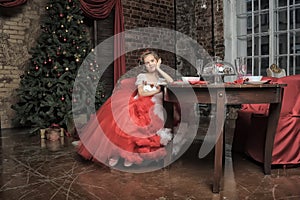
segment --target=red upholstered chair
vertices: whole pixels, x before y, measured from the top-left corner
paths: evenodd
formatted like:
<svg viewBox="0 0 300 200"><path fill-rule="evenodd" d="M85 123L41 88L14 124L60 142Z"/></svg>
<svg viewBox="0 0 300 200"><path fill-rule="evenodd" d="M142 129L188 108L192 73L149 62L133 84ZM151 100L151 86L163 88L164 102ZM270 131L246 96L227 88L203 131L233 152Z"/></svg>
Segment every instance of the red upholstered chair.
<svg viewBox="0 0 300 200"><path fill-rule="evenodd" d="M264 79L272 78L272 82L284 83L288 84L284 91L282 106L279 120L274 140L274 144L272 156L272 165L280 164L284 165L293 164L300 164L300 75L293 75L280 78L264 77ZM237 151L244 152L258 162L263 162L264 160L263 152L265 141L266 130L269 105L267 104L244 104L239 112L238 110L238 118L236 121L236 126L232 150Z"/></svg>

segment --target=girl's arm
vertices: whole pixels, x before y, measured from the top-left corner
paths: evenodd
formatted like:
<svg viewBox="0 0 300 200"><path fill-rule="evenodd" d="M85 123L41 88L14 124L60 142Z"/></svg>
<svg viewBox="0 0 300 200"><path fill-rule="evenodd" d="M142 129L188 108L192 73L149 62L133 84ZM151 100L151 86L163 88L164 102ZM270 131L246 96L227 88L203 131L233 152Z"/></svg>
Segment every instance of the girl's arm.
<svg viewBox="0 0 300 200"><path fill-rule="evenodd" d="M156 67L157 72L168 82L166 83L172 83L174 81L172 77L165 72L160 68L161 63L161 59L159 59Z"/></svg>
<svg viewBox="0 0 300 200"><path fill-rule="evenodd" d="M139 86L138 84L138 94L141 96L152 96L160 92L161 90L160 86L152 86L156 88L156 90L149 91L145 91L144 88L144 84L140 84Z"/></svg>

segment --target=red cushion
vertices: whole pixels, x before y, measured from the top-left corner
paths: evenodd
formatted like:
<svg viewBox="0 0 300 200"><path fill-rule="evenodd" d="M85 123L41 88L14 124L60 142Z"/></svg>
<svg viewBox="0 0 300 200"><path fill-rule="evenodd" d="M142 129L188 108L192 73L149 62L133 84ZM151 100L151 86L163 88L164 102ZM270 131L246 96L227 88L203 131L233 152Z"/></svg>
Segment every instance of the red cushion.
<svg viewBox="0 0 300 200"><path fill-rule="evenodd" d="M285 87L284 94L281 111L281 116L285 116L293 114L292 113L292 111L295 105L298 104L299 99L300 87L300 74L298 75L288 76L280 78L279 78L278 82L281 83L286 83L287 85L287 87Z"/></svg>
<svg viewBox="0 0 300 200"><path fill-rule="evenodd" d="M299 93L296 99L297 99L296 102L296 103L293 108L292 111L292 116L295 117L300 117L300 93Z"/></svg>

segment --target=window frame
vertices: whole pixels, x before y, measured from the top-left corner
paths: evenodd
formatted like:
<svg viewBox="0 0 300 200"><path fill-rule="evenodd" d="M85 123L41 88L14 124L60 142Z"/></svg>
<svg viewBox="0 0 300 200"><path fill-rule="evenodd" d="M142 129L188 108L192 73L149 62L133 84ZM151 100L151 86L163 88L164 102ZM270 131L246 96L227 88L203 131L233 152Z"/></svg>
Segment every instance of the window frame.
<svg viewBox="0 0 300 200"><path fill-rule="evenodd" d="M283 61L286 66L282 67L286 70L287 75L300 74L300 51L295 48L300 46L300 42L295 40L300 37L300 27L297 29L296 22L298 18L295 12L299 12L300 4L299 0L287 0L285 6L279 6L279 0L269 0L267 8L261 8L261 4L262 0L245 0L229 1L230 0L224 1L224 29L225 51L225 61L233 63L235 58L240 57L247 57L251 64L248 64L248 73L254 75L266 75L265 69L269 66L274 63L280 66ZM283 10L286 15L286 29L280 30L278 12ZM280 35L286 35L286 54L280 54ZM267 43L263 44L262 41L263 37L267 37L268 45L268 54L262 56L262 48L267 49ZM269 19L269 26L265 31L266 27L262 30L262 18L265 24ZM262 59L265 59L268 58L268 66L262 66ZM247 1L251 6L251 12L247 11ZM251 42L251 47L247 44L248 38ZM237 13L244 8L245 12ZM251 53L250 55L247 49L251 48ZM251 20L251 24L249 24L249 19ZM248 32L249 28L252 32ZM287 59L282 61L283 58ZM293 3L290 5L290 1ZM256 43L256 49L254 48Z"/></svg>

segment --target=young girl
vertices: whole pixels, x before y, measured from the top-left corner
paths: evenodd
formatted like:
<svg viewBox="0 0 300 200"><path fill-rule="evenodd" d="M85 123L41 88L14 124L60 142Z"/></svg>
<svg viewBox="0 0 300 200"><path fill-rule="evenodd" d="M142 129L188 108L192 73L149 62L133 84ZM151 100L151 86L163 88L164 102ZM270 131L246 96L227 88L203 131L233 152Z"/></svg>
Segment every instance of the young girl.
<svg viewBox="0 0 300 200"><path fill-rule="evenodd" d="M145 160L157 160L162 158L166 155L165 146L172 137L169 129L163 129L164 124L162 102L162 95L160 83L165 82L170 83L174 80L165 72L160 68L161 60L155 52L151 51L147 51L141 55L141 60L147 72L139 74L136 78L123 79L114 90L112 95L101 107L97 112L96 116L91 119L84 129L79 132L81 141L78 149L78 153L87 159L103 163L107 163L111 166L117 165L120 160L124 160L123 166L128 167L134 164L140 164Z"/></svg>

